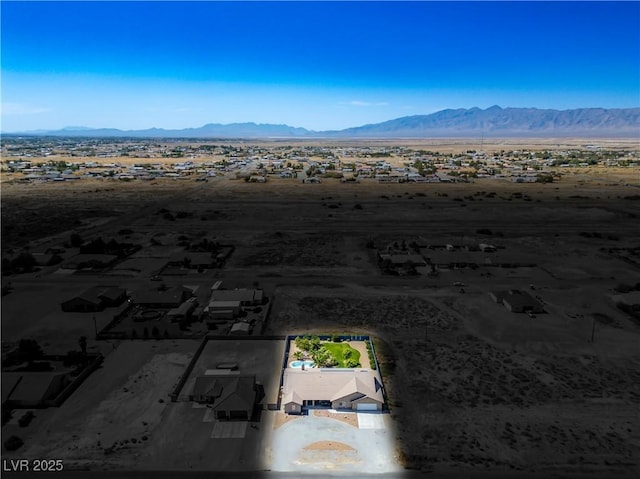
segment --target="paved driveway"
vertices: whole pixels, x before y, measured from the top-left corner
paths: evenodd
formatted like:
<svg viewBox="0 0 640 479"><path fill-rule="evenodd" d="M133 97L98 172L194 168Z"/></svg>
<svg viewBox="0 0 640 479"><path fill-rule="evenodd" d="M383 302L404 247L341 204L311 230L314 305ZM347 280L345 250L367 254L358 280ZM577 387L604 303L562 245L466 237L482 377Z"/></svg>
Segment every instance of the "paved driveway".
<svg viewBox="0 0 640 479"><path fill-rule="evenodd" d="M273 431L272 438L269 445L271 449L271 463L267 468L273 471L317 472L343 472L382 473L399 472L403 470L397 463L395 438L390 427L367 429L360 429L335 419L314 416L312 410L309 415L286 423ZM377 421L390 424L390 419L387 415L377 414ZM325 440L324 447L314 448L308 446Z"/></svg>
<svg viewBox="0 0 640 479"><path fill-rule="evenodd" d="M360 429L384 429L385 427L384 418L386 417L382 413L376 412L357 413L358 423Z"/></svg>

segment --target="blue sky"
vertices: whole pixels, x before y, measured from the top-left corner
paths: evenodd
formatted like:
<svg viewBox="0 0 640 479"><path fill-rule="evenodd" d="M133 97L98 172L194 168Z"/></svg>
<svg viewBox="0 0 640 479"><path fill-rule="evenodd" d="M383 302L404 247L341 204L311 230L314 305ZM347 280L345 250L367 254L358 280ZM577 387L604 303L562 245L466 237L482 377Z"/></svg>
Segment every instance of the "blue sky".
<svg viewBox="0 0 640 479"><path fill-rule="evenodd" d="M632 2L336 2L90 2L33 2L1 1L2 132L70 126L111 127L126 129L198 127L206 123L230 123L234 122L281 123L313 129L338 129L451 108L502 106L566 109L584 107L640 107L640 2Z"/></svg>

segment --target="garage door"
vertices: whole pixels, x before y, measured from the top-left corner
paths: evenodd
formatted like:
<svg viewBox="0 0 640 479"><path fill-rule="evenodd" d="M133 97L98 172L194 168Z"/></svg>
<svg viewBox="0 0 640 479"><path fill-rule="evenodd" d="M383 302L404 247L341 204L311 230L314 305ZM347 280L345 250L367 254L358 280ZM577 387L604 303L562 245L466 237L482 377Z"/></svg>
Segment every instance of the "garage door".
<svg viewBox="0 0 640 479"><path fill-rule="evenodd" d="M358 404L357 405L357 410L360 411L376 411L378 406L374 403L360 403Z"/></svg>
<svg viewBox="0 0 640 479"><path fill-rule="evenodd" d="M230 411L230 419L235 420L248 420L248 415L247 411L243 411L234 410Z"/></svg>

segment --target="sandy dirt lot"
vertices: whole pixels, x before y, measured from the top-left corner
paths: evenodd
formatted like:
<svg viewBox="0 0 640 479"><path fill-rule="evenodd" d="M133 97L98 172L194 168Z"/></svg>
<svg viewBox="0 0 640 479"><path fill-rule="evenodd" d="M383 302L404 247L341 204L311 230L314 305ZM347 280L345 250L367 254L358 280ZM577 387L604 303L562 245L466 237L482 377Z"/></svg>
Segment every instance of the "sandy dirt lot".
<svg viewBox="0 0 640 479"><path fill-rule="evenodd" d="M90 376L70 398L61 407L36 412L36 419L24 430L7 431L3 430L3 434L17 433L24 437L26 446L13 457L35 458L58 458L63 460L67 469L97 468L102 469L122 468L129 469L137 466L141 453L160 439L156 434L157 429L170 409L169 394L189 361L197 345L195 341L135 342L123 342L106 358L102 367Z"/></svg>

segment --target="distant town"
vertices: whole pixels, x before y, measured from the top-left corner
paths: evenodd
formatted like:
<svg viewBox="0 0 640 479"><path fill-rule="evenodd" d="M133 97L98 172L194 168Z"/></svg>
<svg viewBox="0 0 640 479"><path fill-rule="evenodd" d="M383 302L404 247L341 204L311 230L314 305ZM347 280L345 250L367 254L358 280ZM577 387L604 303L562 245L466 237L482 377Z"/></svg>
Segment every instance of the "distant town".
<svg viewBox="0 0 640 479"><path fill-rule="evenodd" d="M14 180L25 182L58 181L75 181L85 179L110 179L126 181L136 180L175 179L204 181L217 175L235 172L235 178L255 182L263 182L275 178L294 179L307 182L319 182L323 180L397 182L423 182L438 183L467 182L482 178L505 179L515 182L553 182L562 177L562 168L611 167L640 167L640 151L636 149L603 147L596 144L587 144L580 148L562 148L486 151L482 148L450 153L398 146L283 145L276 142L270 145L209 142L140 140L16 137L6 137L1 140L3 181Z"/></svg>

